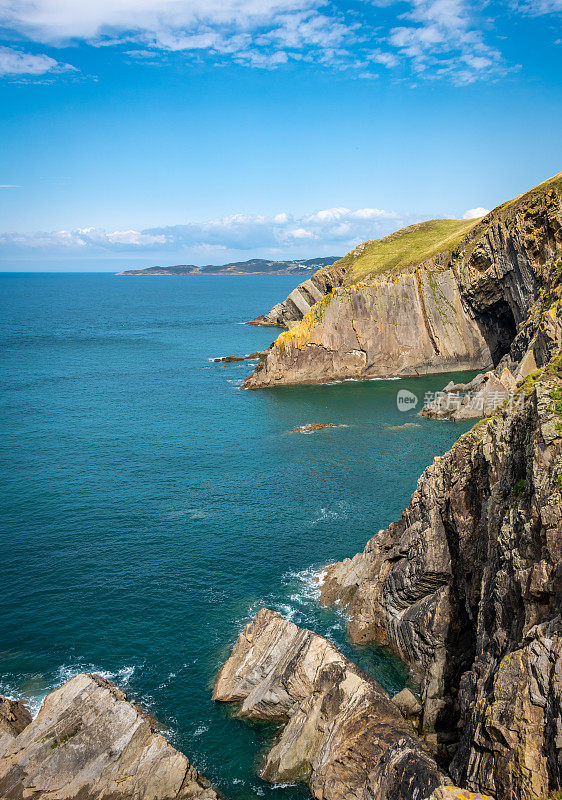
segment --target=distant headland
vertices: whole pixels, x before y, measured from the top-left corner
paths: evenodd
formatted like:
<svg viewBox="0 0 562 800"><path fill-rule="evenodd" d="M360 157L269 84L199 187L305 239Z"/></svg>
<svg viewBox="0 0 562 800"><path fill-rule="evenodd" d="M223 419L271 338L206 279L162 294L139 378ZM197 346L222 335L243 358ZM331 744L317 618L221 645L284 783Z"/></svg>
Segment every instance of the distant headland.
<svg viewBox="0 0 562 800"><path fill-rule="evenodd" d="M339 259L339 255L331 257L277 261L261 259L252 259L247 261L229 263L221 266L213 265L198 266L192 265L181 265L165 267L158 266L142 269L123 271L115 274L128 276L173 275L237 275L260 274L293 275L301 275L310 274L323 267L329 266Z"/></svg>

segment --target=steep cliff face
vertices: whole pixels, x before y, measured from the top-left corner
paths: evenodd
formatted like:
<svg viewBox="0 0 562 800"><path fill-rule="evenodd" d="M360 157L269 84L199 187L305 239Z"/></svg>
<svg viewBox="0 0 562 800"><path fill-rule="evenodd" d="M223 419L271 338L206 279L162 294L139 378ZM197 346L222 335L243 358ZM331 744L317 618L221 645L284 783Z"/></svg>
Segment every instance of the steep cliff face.
<svg viewBox="0 0 562 800"><path fill-rule="evenodd" d="M52 800L143 798L147 800L170 800L188 798L195 800L217 800L217 795L189 763L186 757L171 746L154 728L149 718L127 700L124 694L107 681L94 674L81 674L52 692L46 697L36 718L32 721L28 714L23 725L0 752L0 796L6 800L21 800L32 797L48 797Z"/></svg>
<svg viewBox="0 0 562 800"><path fill-rule="evenodd" d="M244 384L248 389L285 383L321 382L336 379L404 376L433 373L456 369L481 369L492 365L492 356L485 338L475 321L465 313L453 271L429 272L420 268L415 274L401 274L394 280L340 287L317 302L310 313L297 325L279 337L263 362L263 369L257 369Z"/></svg>
<svg viewBox="0 0 562 800"><path fill-rule="evenodd" d="M557 357L540 373L529 377L513 402L463 436L445 456L436 459L424 472L402 518L374 536L361 554L327 568L321 596L324 604L341 603L350 615L349 634L354 643L374 641L390 645L411 667L420 684L423 713L421 732L461 786L505 800L527 800L544 796L562 785L562 410L562 359Z"/></svg>
<svg viewBox="0 0 562 800"><path fill-rule="evenodd" d="M421 800L430 796L435 789L448 782L425 746L379 684L360 670L323 637L298 627L274 612L263 608L244 630L217 678L213 695L215 700L240 703L238 715L254 720L276 721L284 725L262 767L262 777L273 782L305 781L317 800Z"/></svg>
<svg viewBox="0 0 562 800"><path fill-rule="evenodd" d="M265 359L244 384L249 388L350 378L362 378L412 375L458 369L495 367L506 357L511 371L525 360L525 370L542 365L553 354L548 336L540 338L541 322L532 315L537 302L552 293L552 273L562 241L562 174L544 184L494 210L482 220L470 223L468 231L456 221L435 221L431 224L457 223L449 234L407 229L377 242L367 243L330 268L333 273L322 298L308 297L316 300L301 320L290 326L307 308L282 304L267 317L292 327L278 338ZM311 280L318 292L323 291L316 274Z"/></svg>

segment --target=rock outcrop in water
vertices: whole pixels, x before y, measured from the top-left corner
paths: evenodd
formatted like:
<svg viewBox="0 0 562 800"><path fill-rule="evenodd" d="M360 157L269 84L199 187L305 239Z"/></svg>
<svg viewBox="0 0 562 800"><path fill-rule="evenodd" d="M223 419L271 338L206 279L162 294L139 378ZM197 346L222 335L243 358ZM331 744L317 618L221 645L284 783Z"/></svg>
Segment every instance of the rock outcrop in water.
<svg viewBox="0 0 562 800"><path fill-rule="evenodd" d="M349 637L356 643L376 642L390 646L412 668L421 686L421 733L460 786L504 800L528 800L545 797L562 785L562 358L559 354L545 369L529 377L517 393L513 408L506 406L465 434L444 457L438 457L424 472L401 519L373 536L362 553L327 568L321 594L323 604L340 603L350 616Z"/></svg>
<svg viewBox="0 0 562 800"><path fill-rule="evenodd" d="M290 298L265 316L276 324L293 325L276 340L267 357L244 383L247 389L339 379L408 376L458 370L508 368L515 381L547 362L562 341L562 316L559 299L559 251L562 246L562 174L518 198L502 205L478 222L451 248L451 239L445 239L444 248L427 259L409 261L412 236L422 234L409 228L368 245L375 254L380 250L399 254L387 263L373 260L377 271L357 279L354 263L366 259L366 246L309 279L317 289L300 308L297 296L305 291L299 286ZM318 281L329 274L324 295ZM396 272L396 259L408 265ZM403 240L406 256L399 250Z"/></svg>
<svg viewBox="0 0 562 800"><path fill-rule="evenodd" d="M253 720L263 720L282 723L284 727L267 755L261 775L272 782L306 781L313 796L319 800L421 800L430 796L435 789L449 782L413 729L377 682L344 657L330 642L318 635L298 627L274 612L262 608L239 637L230 656L217 677L213 695L215 700L240 703L238 715Z"/></svg>
<svg viewBox="0 0 562 800"><path fill-rule="evenodd" d="M90 798L113 800L136 798L147 800L217 800L217 795L190 764L185 756L173 748L155 729L150 719L126 699L125 695L109 682L94 674L81 674L51 693L45 699L37 716L33 721L27 716L21 729L9 742L0 737L0 795L4 800L21 800L34 797L47 797L51 800L86 800ZM0 720L5 716L3 702L0 706Z"/></svg>

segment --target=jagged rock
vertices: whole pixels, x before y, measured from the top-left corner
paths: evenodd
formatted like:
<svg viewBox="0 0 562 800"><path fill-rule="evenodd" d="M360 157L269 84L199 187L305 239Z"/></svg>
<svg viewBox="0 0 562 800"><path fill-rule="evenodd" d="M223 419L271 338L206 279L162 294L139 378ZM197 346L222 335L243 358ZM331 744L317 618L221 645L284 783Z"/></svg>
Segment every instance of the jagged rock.
<svg viewBox="0 0 562 800"><path fill-rule="evenodd" d="M479 418L490 414L502 403L506 402L513 396L517 383L514 377L508 369L504 368L495 372L491 371L477 376L474 380L467 384L460 384L444 390L422 408L419 414L430 418L439 419L447 418L456 421Z"/></svg>
<svg viewBox="0 0 562 800"><path fill-rule="evenodd" d="M323 382L336 379L405 376L454 370L481 369L492 365L492 356L485 338L477 324L464 310L453 271L447 270L432 274L421 268L416 274L404 274L392 279L335 289L314 305L313 309L300 323L279 336L263 362L245 382L246 388L257 388L285 383Z"/></svg>
<svg viewBox="0 0 562 800"><path fill-rule="evenodd" d="M313 305L334 287L341 286L345 279L346 271L345 267L334 267L330 265L318 270L313 276L297 286L289 295L285 301L277 304L267 313L249 321L247 325L259 326L290 327L302 319L304 315L308 313Z"/></svg>
<svg viewBox="0 0 562 800"><path fill-rule="evenodd" d="M562 786L562 642L559 617L562 604L562 361L560 355L519 392L512 407L504 407L462 437L446 455L436 458L423 474L402 518L374 536L361 554L326 568L320 593L323 604L342 603L350 617L349 634L352 641L364 643L374 641L391 646L411 667L421 684L422 734L444 760L454 756L449 768L454 779L469 790L493 795L499 800L530 800Z"/></svg>
<svg viewBox="0 0 562 800"><path fill-rule="evenodd" d="M321 298L311 298L303 305L301 287L267 316L290 329L279 336L265 359L245 382L245 388L259 388L285 384L322 382L339 379L408 376L457 370L507 368L516 382L549 360L562 342L562 315L559 288L561 275L559 257L562 240L562 174L519 197L499 207L473 226L452 252L446 245L429 259L414 261L396 275L391 258L386 269L378 268L377 274L354 283L352 256L363 257L360 247L327 270L333 276ZM307 282L322 290L319 281L325 273L320 271ZM408 242L409 228L392 235Z"/></svg>
<svg viewBox="0 0 562 800"><path fill-rule="evenodd" d="M421 741L379 684L342 655L332 644L322 637L299 627L269 609L261 609L239 637L230 656L217 677L213 696L216 701L239 702L238 715L249 719L280 722L285 726L267 755L261 776L273 782L306 781L314 797L320 800L366 799L373 800L423 800L447 780Z"/></svg>
<svg viewBox="0 0 562 800"><path fill-rule="evenodd" d="M190 764L185 756L173 748L154 728L150 719L126 699L125 694L97 675L84 673L72 679L46 697L36 718L26 725L5 751L0 761L0 796L5 800L21 800L33 797L47 797L51 800L67 800L137 798L145 800L173 800L183 798L195 800L217 800L217 795Z"/></svg>
<svg viewBox="0 0 562 800"><path fill-rule="evenodd" d="M398 708L401 711L402 715L412 723L416 729L419 727L422 713L422 706L418 699L411 690L406 687L392 698L393 702Z"/></svg>
<svg viewBox="0 0 562 800"><path fill-rule="evenodd" d="M10 746L17 735L33 720L29 710L22 701L16 701L0 696L0 757L4 752Z"/></svg>

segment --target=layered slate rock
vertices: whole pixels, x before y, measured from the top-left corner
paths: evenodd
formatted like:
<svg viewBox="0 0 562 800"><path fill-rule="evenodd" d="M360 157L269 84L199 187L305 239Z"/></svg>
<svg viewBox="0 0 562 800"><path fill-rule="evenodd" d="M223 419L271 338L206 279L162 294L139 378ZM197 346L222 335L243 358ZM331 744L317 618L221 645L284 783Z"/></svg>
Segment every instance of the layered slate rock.
<svg viewBox="0 0 562 800"><path fill-rule="evenodd" d="M499 368L494 380L507 368L515 381L547 362L562 342L562 317L558 288L560 281L559 257L562 246L562 174L522 196L499 207L473 226L452 250L445 249L421 262L414 260L397 273L390 258L387 266L378 264L376 273L358 281L353 278L353 257L364 258L361 246L329 269L339 278L305 314L293 304L289 330L279 336L265 359L245 382L246 389L354 378L362 379L420 375L457 370L489 370ZM450 410L442 405L432 408L433 416L445 415ZM407 241L409 228L391 236ZM284 316L289 297L275 314ZM374 247L393 237L365 244ZM464 407L462 414L469 417L473 410ZM484 396L471 408L478 408Z"/></svg>
<svg viewBox="0 0 562 800"><path fill-rule="evenodd" d="M449 772L461 787L505 800L525 800L545 796L562 785L562 646L560 614L562 607L562 357L557 357L542 372L528 379L513 402L476 426L424 472L402 518L374 536L359 555L327 567L321 595L323 604L342 603L350 617L349 636L355 642L379 642L390 646L413 668L421 684L422 734L443 759L452 759Z"/></svg>
<svg viewBox="0 0 562 800"><path fill-rule="evenodd" d="M322 268L311 277L296 287L285 300L275 305L269 312L249 321L247 324L252 326L291 327L297 323L311 310L312 306L335 287L343 285L347 271L345 267L328 265Z"/></svg>
<svg viewBox="0 0 562 800"><path fill-rule="evenodd" d="M217 795L191 765L183 754L174 749L154 727L150 719L139 709L127 701L125 694L97 675L84 673L74 678L49 694L45 699L36 718L24 727L5 750L0 760L0 796L6 800L48 796L50 800L63 800L91 798L117 800L121 798L142 798L146 800L179 800L186 797L195 800L217 800Z"/></svg>
<svg viewBox="0 0 562 800"><path fill-rule="evenodd" d="M0 696L0 757L24 728L33 720L29 710L22 701L16 701Z"/></svg>
<svg viewBox="0 0 562 800"><path fill-rule="evenodd" d="M485 338L477 324L464 310L453 273L449 270L430 275L426 270L419 270L417 274L403 274L392 280L385 280L335 289L316 304L311 312L299 324L280 336L268 353L262 365L245 382L246 388L255 388L283 383L307 383L350 378L388 377L435 373L450 370L482 369L492 365L492 356Z"/></svg>
<svg viewBox="0 0 562 800"><path fill-rule="evenodd" d="M422 800L448 781L422 742L379 684L342 655L332 644L322 637L299 627L269 609L261 609L239 637L230 656L217 677L213 696L215 700L240 703L238 715L253 720L263 720L282 723L284 727L267 756L262 769L262 777L273 782L306 781L314 797L324 800L368 800Z"/></svg>

